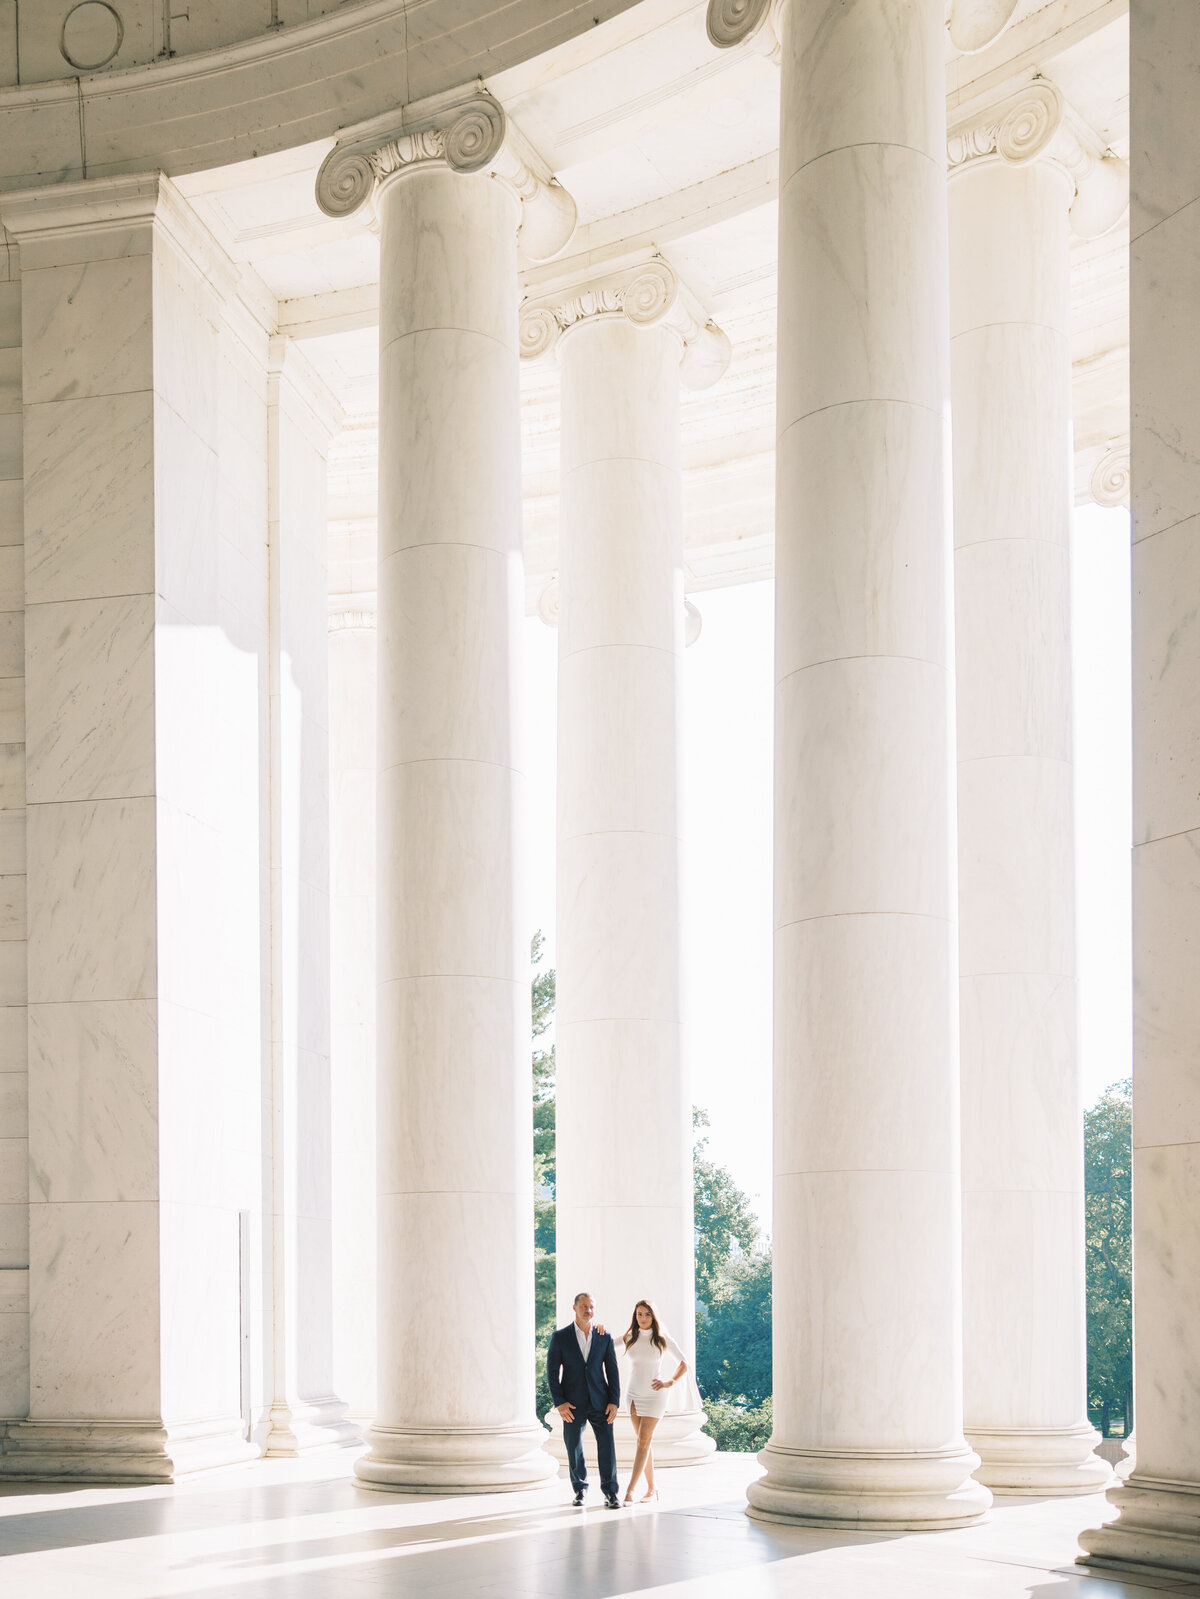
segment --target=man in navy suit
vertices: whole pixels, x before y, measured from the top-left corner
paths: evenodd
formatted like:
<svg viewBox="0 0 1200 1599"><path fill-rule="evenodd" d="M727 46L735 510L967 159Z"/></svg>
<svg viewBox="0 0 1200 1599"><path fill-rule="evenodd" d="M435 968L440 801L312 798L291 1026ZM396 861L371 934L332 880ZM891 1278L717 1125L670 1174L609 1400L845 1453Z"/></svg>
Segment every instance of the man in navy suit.
<svg viewBox="0 0 1200 1599"><path fill-rule="evenodd" d="M563 1432L575 1505L582 1506L587 1487L587 1468L581 1441L585 1420L591 1427L596 1439L601 1486L608 1509L620 1509L613 1428L619 1405L620 1387L616 1353L611 1334L593 1331L594 1305L591 1296L583 1291L574 1298L574 1321L554 1331L547 1352L547 1375L552 1400L563 1421Z"/></svg>

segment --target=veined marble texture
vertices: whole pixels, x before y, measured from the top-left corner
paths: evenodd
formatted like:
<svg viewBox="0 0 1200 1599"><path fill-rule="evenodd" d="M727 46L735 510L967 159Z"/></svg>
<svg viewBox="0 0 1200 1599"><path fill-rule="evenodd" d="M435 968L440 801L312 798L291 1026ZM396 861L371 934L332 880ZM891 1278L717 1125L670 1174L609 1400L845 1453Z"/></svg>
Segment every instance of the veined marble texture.
<svg viewBox="0 0 1200 1599"><path fill-rule="evenodd" d="M1195 156L1195 82L1200 60L1200 14L1165 0L1144 0L1133 12L1131 38L1132 241L1130 250L1133 419L1133 816L1134 1107L1133 1118L1134 1381L1137 1407L1137 1457L1127 1481L1110 1496L1119 1509L1117 1520L1082 1535L1090 1558L1108 1566L1131 1564L1169 1574L1200 1574L1200 1471L1195 1442L1200 1413L1200 1095L1195 1066L1200 1044L1195 958L1200 935L1200 805L1194 779L1200 712L1195 666L1200 566L1200 397L1196 382L1198 338L1194 309L1199 282L1200 192Z"/></svg>

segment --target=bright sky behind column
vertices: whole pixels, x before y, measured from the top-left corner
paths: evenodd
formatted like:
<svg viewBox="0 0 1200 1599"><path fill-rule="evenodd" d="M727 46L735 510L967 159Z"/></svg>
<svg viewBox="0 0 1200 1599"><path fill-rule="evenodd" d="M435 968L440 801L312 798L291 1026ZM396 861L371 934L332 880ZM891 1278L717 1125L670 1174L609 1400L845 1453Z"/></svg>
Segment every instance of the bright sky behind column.
<svg viewBox="0 0 1200 1599"><path fill-rule="evenodd" d="M694 1102L710 1113L709 1153L729 1168L770 1228L771 1078L773 583L759 582L693 595L704 619L701 637L685 654L683 755L685 1024ZM1073 566L1079 1010L1079 1042L1083 1103L1090 1105L1109 1084L1129 1074L1131 1023L1129 852L1131 834L1129 513L1087 506L1074 515ZM553 961L557 633L535 618L526 621L530 797L529 908L532 928L542 928Z"/></svg>

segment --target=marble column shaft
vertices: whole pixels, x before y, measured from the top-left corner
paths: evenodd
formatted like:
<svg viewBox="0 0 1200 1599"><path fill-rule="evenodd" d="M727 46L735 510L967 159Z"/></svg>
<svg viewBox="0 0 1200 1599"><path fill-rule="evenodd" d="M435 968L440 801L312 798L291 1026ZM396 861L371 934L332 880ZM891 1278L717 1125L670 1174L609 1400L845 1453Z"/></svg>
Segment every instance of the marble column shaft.
<svg viewBox="0 0 1200 1599"><path fill-rule="evenodd" d="M1109 1480L1109 1467L1091 1452L1097 1436L1087 1420L1081 1102L1076 1055L1070 549L1072 499L1068 212L1075 186L1064 167L1045 159L1018 165L991 154L956 169L949 186L956 603L964 1300L964 1406L967 1437L984 1462L976 1477L998 1492L1089 1493Z"/></svg>
<svg viewBox="0 0 1200 1599"><path fill-rule="evenodd" d="M522 608L516 234L520 213L509 189L487 175L456 172L430 159L383 180L377 196L381 230L379 607L378 612L378 944L379 1407L357 1475L372 1486L422 1490L520 1488L554 1473L533 1407L532 1180L528 934L518 903L521 783L515 690Z"/></svg>
<svg viewBox="0 0 1200 1599"><path fill-rule="evenodd" d="M1200 984L1197 973L1200 930L1200 516L1200 339L1200 168L1195 89L1200 67L1200 11L1180 0L1140 0L1131 11L1131 274L1133 710L1133 952L1134 982L1133 1161L1134 1463L1125 1483L1109 1492L1119 1516L1081 1538L1088 1563L1200 1576L1200 1070Z"/></svg>
<svg viewBox="0 0 1200 1599"><path fill-rule="evenodd" d="M970 1523L988 1507L962 1433L956 906L954 843L950 531L946 517L948 362L943 6L940 0L888 0L848 7L836 0L790 0L782 14L776 582L774 1435L761 1457L768 1474L749 1489L751 1516L859 1528L936 1527Z"/></svg>
<svg viewBox="0 0 1200 1599"><path fill-rule="evenodd" d="M18 248L0 232L0 1419L26 1417L29 1403L28 1290L28 1174L26 946L24 567L22 485L21 291Z"/></svg>
<svg viewBox="0 0 1200 1599"><path fill-rule="evenodd" d="M271 1047L265 1110L270 1122L271 1179L272 1387L262 1446L267 1456L294 1455L306 1447L357 1440L357 1429L345 1420L347 1406L335 1395L332 1371L332 1312L329 847L329 680L327 570L326 456L341 409L292 340L272 339L268 373L268 533L270 576Z"/></svg>
<svg viewBox="0 0 1200 1599"><path fill-rule="evenodd" d="M662 324L640 328L620 313L586 316L564 334L558 346L563 377L559 567L557 1039L557 1271L560 1320L566 1320L575 1292L589 1290L614 1335L625 1330L637 1299L650 1298L694 1368L694 1242L692 1208L691 1109L680 1014L680 699L684 617L679 405L681 339ZM693 1375L675 1389L655 1437L656 1458L668 1464L699 1460L711 1453ZM635 1439L626 1421L618 1437L628 1453Z"/></svg>

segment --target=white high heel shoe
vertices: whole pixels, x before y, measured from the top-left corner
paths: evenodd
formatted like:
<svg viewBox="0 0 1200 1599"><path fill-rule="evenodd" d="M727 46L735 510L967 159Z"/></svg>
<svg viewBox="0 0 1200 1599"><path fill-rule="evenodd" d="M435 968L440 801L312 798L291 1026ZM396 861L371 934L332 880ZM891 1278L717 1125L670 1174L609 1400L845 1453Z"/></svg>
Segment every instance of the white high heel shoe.
<svg viewBox="0 0 1200 1599"><path fill-rule="evenodd" d="M659 1497L657 1487L646 1493L638 1502L643 1504L652 1501L657 1501Z"/></svg>

